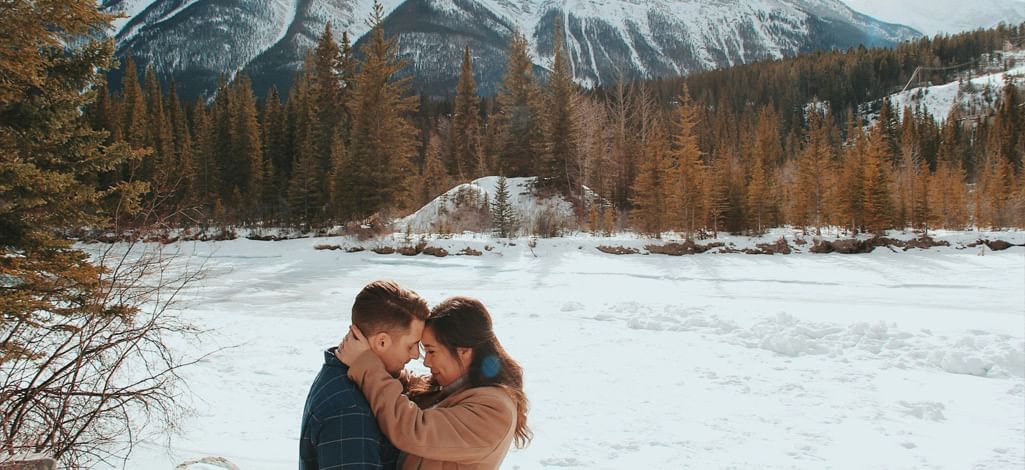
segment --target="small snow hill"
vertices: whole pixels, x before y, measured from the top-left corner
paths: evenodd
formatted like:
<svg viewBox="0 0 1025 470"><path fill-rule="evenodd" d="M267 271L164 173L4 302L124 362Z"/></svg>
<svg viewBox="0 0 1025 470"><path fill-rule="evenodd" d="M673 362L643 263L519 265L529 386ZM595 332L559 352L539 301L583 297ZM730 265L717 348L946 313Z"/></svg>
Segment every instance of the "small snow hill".
<svg viewBox="0 0 1025 470"><path fill-rule="evenodd" d="M407 231L415 233L453 233L465 231L483 232L490 229L490 205L495 199L500 176L487 176L454 187L431 201L409 216L396 220L393 225L397 231ZM539 224L554 224L558 227L567 228L577 225L573 204L562 196L540 197L534 191L536 177L506 178L509 201L515 212L519 230L535 231Z"/></svg>

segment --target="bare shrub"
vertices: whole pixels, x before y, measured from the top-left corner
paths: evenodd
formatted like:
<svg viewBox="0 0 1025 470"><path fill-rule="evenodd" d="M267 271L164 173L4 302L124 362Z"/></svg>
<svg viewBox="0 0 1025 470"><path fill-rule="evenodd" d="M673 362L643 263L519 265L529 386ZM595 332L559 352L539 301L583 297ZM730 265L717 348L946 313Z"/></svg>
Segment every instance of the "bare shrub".
<svg viewBox="0 0 1025 470"><path fill-rule="evenodd" d="M186 359L169 345L170 340L196 339L199 331L179 318L173 308L184 288L199 277L202 266L192 266L167 245L132 243L105 246L93 256L95 278L62 278L60 273L37 273L41 276L53 276L52 289L18 293L25 302L37 302L40 307L29 316L3 317L0 334L0 445L5 452L46 452L68 469L126 460L133 445L143 439L175 431L187 405L182 396L180 369L203 358ZM4 288L17 289L27 279L5 279L1 281Z"/></svg>
<svg viewBox="0 0 1025 470"><path fill-rule="evenodd" d="M477 232L489 231L492 223L488 198L470 185L461 188L446 201L451 201L453 207L449 208L444 204L439 209L437 219L432 222L431 230L435 233L457 233L466 231Z"/></svg>
<svg viewBox="0 0 1025 470"><path fill-rule="evenodd" d="M567 226L567 222L564 217L554 210L550 208L544 208L536 213L531 219L530 231L532 235L538 236L544 238L553 238L561 235Z"/></svg>

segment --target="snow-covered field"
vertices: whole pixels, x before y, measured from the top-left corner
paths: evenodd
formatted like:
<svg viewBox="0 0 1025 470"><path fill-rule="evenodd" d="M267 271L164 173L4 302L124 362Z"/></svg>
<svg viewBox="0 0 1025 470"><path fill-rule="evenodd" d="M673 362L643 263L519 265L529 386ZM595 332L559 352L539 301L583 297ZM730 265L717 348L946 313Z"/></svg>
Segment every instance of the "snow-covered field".
<svg viewBox="0 0 1025 470"><path fill-rule="evenodd" d="M790 255L707 254L684 256L602 254L597 244L642 246L652 240L571 238L515 241L515 246L469 235L430 242L456 252L467 246L483 251L483 256L413 257L312 249L319 243L354 244L351 240L323 238L270 242L243 240L182 245L194 263L204 261L208 275L187 296L183 316L213 332L185 352L196 354L223 346L239 345L186 371L194 414L183 422L184 434L137 447L126 468L164 469L205 456L222 456L244 469L296 468L300 418L308 387L320 367L323 349L337 343L346 331L352 298L366 282L390 277L414 289L433 303L458 293L480 297L492 311L500 340L525 369L535 439L528 448L510 452L503 469L571 467L593 469L660 468L1022 468L1025 464L1025 247L979 255L980 248L894 251L883 248L861 255L795 253ZM1015 244L1025 242L1025 232L996 235ZM964 242L980 234L940 234L940 238Z"/></svg>

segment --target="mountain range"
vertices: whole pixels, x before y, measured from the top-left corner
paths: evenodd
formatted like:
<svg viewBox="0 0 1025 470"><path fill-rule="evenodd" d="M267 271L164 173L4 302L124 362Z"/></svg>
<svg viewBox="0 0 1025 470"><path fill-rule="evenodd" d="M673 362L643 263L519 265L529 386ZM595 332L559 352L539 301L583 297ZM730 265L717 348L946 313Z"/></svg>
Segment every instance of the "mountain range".
<svg viewBox="0 0 1025 470"><path fill-rule="evenodd" d="M855 11L839 0L383 0L385 33L397 36L399 56L408 61L415 89L430 95L452 95L464 46L473 50L475 76L481 95L493 94L504 73L506 44L517 29L528 38L537 71L543 75L553 59L556 20L560 20L575 79L584 86L607 84L622 78L651 78L681 75L816 50L868 46L889 46L922 36L918 29L885 22ZM346 30L358 47L368 28L372 0L104 0L100 8L127 15L115 23L113 32L120 57L130 53L139 66L152 66L163 81L175 81L182 96L210 96L222 72L230 77L239 71L249 74L259 95L273 85L285 94L308 49L313 47L329 22L337 37Z"/></svg>

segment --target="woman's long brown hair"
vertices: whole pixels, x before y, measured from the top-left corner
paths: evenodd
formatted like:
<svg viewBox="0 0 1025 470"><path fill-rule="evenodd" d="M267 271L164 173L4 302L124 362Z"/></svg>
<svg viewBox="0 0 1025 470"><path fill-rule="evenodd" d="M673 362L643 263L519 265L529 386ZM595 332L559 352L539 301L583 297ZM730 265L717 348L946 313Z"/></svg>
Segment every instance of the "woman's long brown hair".
<svg viewBox="0 0 1025 470"><path fill-rule="evenodd" d="M524 448L534 436L527 424L528 400L523 389L523 369L504 349L493 332L491 315L481 301L468 297L458 296L447 299L434 307L426 321L425 327L431 328L441 345L447 348L453 355L457 356L456 348L472 348L472 359L467 376L468 385L472 387L485 386L499 386L508 391L516 403L517 413L515 439L517 448Z"/></svg>

